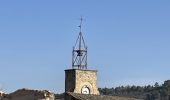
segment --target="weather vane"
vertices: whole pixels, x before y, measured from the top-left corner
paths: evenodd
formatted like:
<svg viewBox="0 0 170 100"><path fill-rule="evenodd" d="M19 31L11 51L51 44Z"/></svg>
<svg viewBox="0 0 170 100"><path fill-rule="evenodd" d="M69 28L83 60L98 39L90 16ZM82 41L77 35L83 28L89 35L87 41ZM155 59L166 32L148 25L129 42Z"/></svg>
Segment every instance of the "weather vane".
<svg viewBox="0 0 170 100"><path fill-rule="evenodd" d="M80 32L82 31L82 25L83 19L81 15L80 22L80 26L79 24Z"/></svg>

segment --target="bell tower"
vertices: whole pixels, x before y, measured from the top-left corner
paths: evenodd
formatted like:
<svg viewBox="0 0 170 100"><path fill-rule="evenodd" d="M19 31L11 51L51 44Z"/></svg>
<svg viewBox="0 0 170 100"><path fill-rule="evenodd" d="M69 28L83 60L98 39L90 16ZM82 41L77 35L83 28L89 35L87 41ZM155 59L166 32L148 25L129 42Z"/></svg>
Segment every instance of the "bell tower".
<svg viewBox="0 0 170 100"><path fill-rule="evenodd" d="M79 34L74 47L73 46L72 55L72 69L66 69L65 72L65 92L70 92L82 94L94 94L99 95L99 92L97 86L97 70L89 70L87 67L87 47L84 40L82 30L82 23L83 19L81 17L80 27L79 25L80 30Z"/></svg>
<svg viewBox="0 0 170 100"><path fill-rule="evenodd" d="M87 45L86 47L85 42L81 31L82 23L83 19L81 18L80 26L78 27L80 27L80 31L74 47L73 46L72 57L72 68L75 69L87 69Z"/></svg>

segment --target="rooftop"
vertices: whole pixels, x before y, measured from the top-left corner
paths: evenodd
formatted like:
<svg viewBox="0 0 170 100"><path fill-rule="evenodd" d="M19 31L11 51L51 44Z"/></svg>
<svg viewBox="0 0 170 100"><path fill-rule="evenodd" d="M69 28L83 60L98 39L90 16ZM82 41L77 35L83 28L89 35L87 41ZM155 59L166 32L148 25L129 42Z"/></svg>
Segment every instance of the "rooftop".
<svg viewBox="0 0 170 100"><path fill-rule="evenodd" d="M85 94L87 95L83 94L79 94L70 92L67 92L66 94L73 97L74 99L79 100L140 100L142 99L138 99L126 97L113 96L101 95L94 95L88 94L90 95Z"/></svg>

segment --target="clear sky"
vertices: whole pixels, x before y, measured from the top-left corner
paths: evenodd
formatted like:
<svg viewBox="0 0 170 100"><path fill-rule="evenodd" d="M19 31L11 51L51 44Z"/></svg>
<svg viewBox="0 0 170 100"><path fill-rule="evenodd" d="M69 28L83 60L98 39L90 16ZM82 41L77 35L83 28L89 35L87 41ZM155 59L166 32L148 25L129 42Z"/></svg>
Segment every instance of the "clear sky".
<svg viewBox="0 0 170 100"><path fill-rule="evenodd" d="M64 92L64 70L70 68L71 68L71 57L72 47L74 44L79 32L78 26L80 22L80 16L84 16L85 20L83 23L83 31L85 40L88 47L88 69L98 69L98 83L99 87L110 87L122 85L143 85L152 84L156 82L163 83L164 80L170 79L170 0L1 0L0 3L0 85L2 85L4 91L11 92L21 88L44 89L50 90L54 92Z"/></svg>

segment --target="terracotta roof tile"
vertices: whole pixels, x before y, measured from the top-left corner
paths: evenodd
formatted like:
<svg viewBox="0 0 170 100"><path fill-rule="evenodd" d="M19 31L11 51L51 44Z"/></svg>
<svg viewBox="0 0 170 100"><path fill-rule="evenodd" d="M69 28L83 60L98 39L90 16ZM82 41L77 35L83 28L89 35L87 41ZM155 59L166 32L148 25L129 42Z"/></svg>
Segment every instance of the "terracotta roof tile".
<svg viewBox="0 0 170 100"><path fill-rule="evenodd" d="M73 97L74 98L80 100L142 100L140 99L131 98L125 97L114 96L100 95L96 95L88 94L90 95L80 94L69 92L66 93L66 94Z"/></svg>

